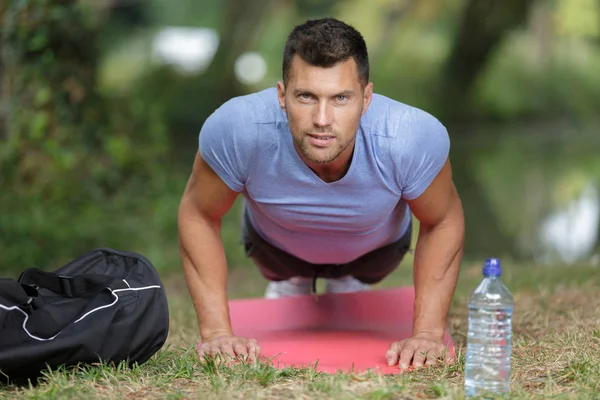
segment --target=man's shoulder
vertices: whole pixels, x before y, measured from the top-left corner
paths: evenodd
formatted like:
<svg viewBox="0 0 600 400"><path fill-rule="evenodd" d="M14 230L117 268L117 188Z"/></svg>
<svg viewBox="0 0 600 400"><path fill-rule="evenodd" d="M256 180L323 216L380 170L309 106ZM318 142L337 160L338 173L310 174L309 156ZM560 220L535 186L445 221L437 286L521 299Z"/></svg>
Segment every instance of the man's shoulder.
<svg viewBox="0 0 600 400"><path fill-rule="evenodd" d="M240 149L240 157L249 156L257 146L258 131L257 126L261 124L278 122L281 117L277 112L277 92L273 89L266 89L261 91L231 98L218 107L204 122L199 134L201 148L205 153L209 151L219 154L223 154L233 148Z"/></svg>
<svg viewBox="0 0 600 400"><path fill-rule="evenodd" d="M380 113L385 112L387 118L401 118L404 113L408 110L413 107L410 105L382 94L374 92L371 100L370 110L374 110Z"/></svg>
<svg viewBox="0 0 600 400"><path fill-rule="evenodd" d="M207 118L202 127L199 136L199 149L202 156L210 166L233 191L242 191L253 164L257 150L259 150L257 124L276 121L277 115L277 91L267 89L259 92L233 97L222 104Z"/></svg>
<svg viewBox="0 0 600 400"><path fill-rule="evenodd" d="M411 105L402 102L381 94L374 93L372 99L371 104L364 116L363 121L364 126L373 134L379 136L395 137L408 134L424 124L428 125L440 123L438 119L428 112L418 107Z"/></svg>
<svg viewBox="0 0 600 400"><path fill-rule="evenodd" d="M450 144L448 132L442 123L430 113L422 109L379 95L374 95L372 101L373 109L369 108L365 114L371 113L365 121L364 131L369 135L379 159L386 165L382 170L392 170L393 177L405 199L415 199L423 192L443 166L448 156Z"/></svg>
<svg viewBox="0 0 600 400"><path fill-rule="evenodd" d="M269 88L255 92L234 97L222 104L215 112L220 114L224 117L243 121L247 123L270 123L277 122L281 117L280 109L277 98L277 92L275 88Z"/></svg>

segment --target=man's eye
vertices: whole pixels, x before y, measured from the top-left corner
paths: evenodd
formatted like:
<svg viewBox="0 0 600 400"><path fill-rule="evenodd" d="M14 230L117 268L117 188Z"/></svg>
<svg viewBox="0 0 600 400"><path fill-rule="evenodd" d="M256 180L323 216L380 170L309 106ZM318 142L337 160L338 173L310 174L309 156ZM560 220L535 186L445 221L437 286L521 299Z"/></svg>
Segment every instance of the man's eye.
<svg viewBox="0 0 600 400"><path fill-rule="evenodd" d="M346 101L348 98L348 96L344 95L338 95L337 97L336 95L336 100L337 100L341 102Z"/></svg>
<svg viewBox="0 0 600 400"><path fill-rule="evenodd" d="M311 95L307 93L303 93L299 95L301 99L307 100L311 98Z"/></svg>

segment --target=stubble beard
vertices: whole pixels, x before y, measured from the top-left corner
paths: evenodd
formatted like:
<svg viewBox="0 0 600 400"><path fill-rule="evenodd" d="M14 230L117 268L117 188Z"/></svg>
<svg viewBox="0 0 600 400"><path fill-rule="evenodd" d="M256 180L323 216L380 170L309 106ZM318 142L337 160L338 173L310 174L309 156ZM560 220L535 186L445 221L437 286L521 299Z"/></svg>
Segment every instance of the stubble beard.
<svg viewBox="0 0 600 400"><path fill-rule="evenodd" d="M338 142L337 145L320 151L316 150L309 142L309 135L313 131L302 131L298 134L294 132L293 139L296 146L300 151L305 159L311 163L320 165L329 164L339 157L342 152L352 143L352 140L348 140L343 142ZM331 130L327 130L319 133L330 133L335 137L335 141L339 141L341 136L337 131Z"/></svg>
<svg viewBox="0 0 600 400"><path fill-rule="evenodd" d="M295 146L302 154L302 155L308 162L319 165L329 164L338 158L348 146L352 145L356 138L355 136L347 139L346 141L340 141L343 136L339 134L339 132L332 129L323 129L318 133L331 133L334 135L337 146L330 148L327 152L323 151L324 154L320 154L316 151L310 152L314 150L309 142L309 134L313 133L315 130L297 130L292 128L292 121L288 120L288 125L292 135ZM286 109L288 108L286 100ZM361 107L361 116L362 114L362 105ZM288 119L290 118L288 114Z"/></svg>

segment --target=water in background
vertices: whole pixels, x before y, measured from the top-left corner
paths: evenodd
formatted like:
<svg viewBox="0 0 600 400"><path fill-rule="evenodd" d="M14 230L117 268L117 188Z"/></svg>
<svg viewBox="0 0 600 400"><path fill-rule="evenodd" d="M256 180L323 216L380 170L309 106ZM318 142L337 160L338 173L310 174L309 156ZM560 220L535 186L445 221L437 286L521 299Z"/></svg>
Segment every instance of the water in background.
<svg viewBox="0 0 600 400"><path fill-rule="evenodd" d="M592 127L577 127L566 123L531 124L492 126L465 128L448 127L452 135L452 161L455 181L463 202L467 227L465 249L465 255L470 258L484 258L490 255L500 255L507 258L526 259L548 264L559 263L598 262L598 242L600 218L600 134Z"/></svg>

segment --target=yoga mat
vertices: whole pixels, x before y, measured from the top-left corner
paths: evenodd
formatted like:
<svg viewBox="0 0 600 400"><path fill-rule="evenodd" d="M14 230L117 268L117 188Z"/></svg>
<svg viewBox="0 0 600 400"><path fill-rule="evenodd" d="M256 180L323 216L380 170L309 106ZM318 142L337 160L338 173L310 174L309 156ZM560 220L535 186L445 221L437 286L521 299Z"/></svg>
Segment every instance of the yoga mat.
<svg viewBox="0 0 600 400"><path fill-rule="evenodd" d="M238 336L257 339L262 349L262 356L272 359L274 367L316 367L317 371L330 373L343 372L362 372L370 370L385 374L402 372L398 366L389 367L384 355L392 343L410 337L412 332L414 287L397 288L348 293L335 293L319 295L317 302L312 295L272 299L239 299L229 301L233 332ZM443 340L450 354L454 354L454 345L447 328Z"/></svg>

